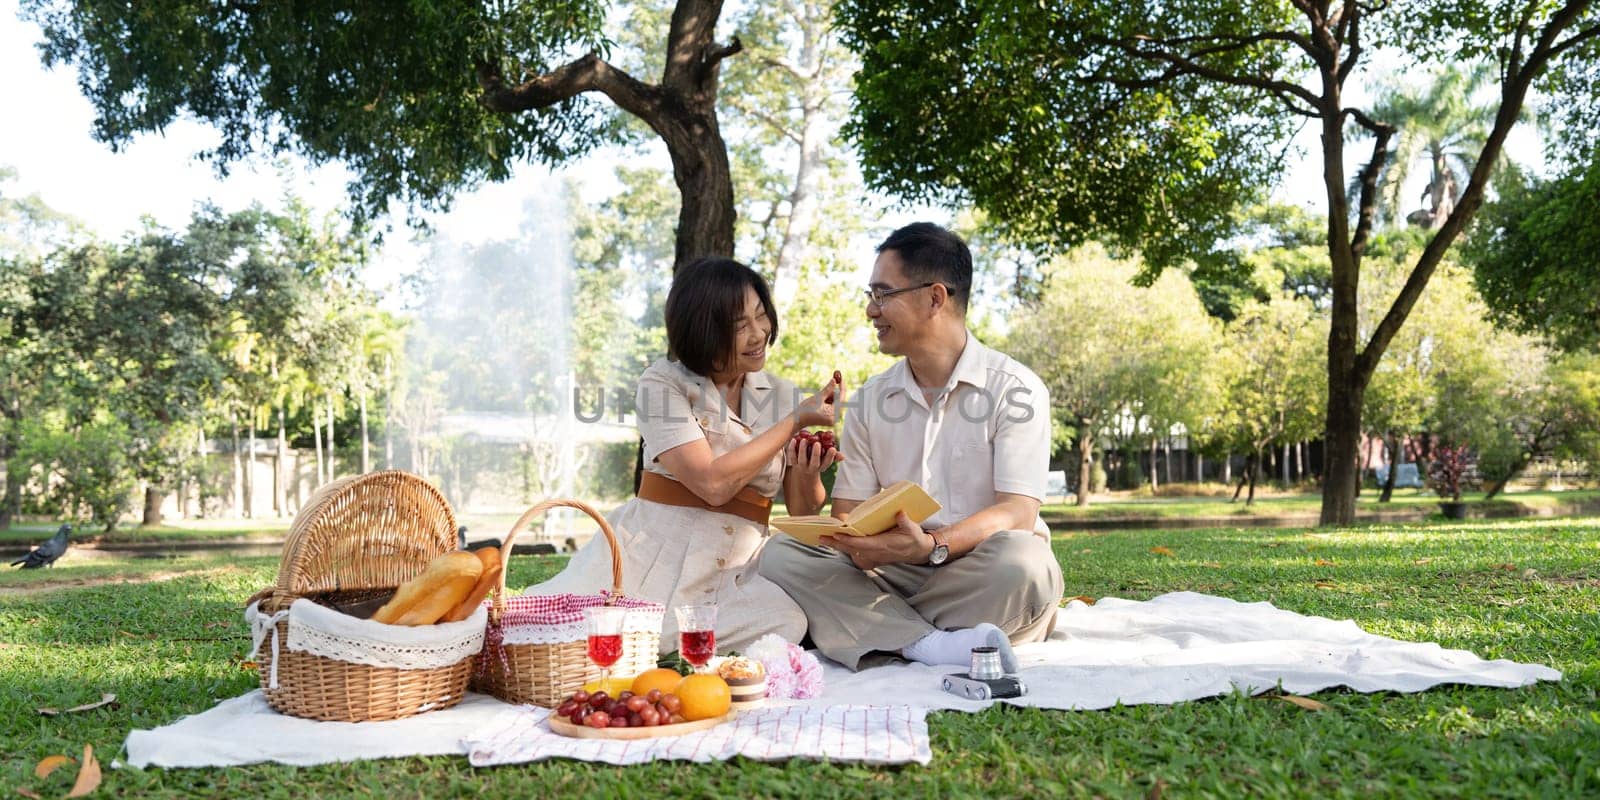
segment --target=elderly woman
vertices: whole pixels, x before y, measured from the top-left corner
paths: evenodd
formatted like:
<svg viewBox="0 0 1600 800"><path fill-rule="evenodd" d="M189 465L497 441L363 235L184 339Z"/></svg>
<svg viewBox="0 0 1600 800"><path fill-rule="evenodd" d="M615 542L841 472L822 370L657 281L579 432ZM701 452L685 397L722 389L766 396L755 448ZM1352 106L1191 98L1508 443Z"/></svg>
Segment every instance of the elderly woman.
<svg viewBox="0 0 1600 800"><path fill-rule="evenodd" d="M790 514L816 514L827 497L819 474L837 458L837 451L803 452L789 441L806 426L833 426L842 387L833 383L805 400L793 384L764 371L769 347L777 341L778 321L766 282L755 270L727 258L703 258L684 267L675 278L664 308L669 354L646 369L639 379L636 397L638 425L643 441L644 470L638 495L607 516L622 546L625 594L662 603L668 607L661 643L663 654L677 647L676 605L716 603L718 649L743 649L762 635L775 633L797 643L806 631L806 617L787 594L756 571L756 558L769 533L767 522L772 501L781 485ZM610 558L605 539L596 535L576 554L562 573L526 593L596 592L611 585Z"/></svg>

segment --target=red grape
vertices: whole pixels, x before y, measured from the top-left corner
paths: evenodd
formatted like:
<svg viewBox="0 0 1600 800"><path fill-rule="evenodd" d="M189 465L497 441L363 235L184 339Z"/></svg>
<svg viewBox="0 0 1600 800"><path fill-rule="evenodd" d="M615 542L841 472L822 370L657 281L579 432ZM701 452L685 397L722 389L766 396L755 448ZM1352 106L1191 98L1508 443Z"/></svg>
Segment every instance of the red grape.
<svg viewBox="0 0 1600 800"><path fill-rule="evenodd" d="M578 703L586 703L590 699L590 695L586 690L579 689L572 695L571 700Z"/></svg>
<svg viewBox="0 0 1600 800"><path fill-rule="evenodd" d="M625 705L630 712L640 712L649 704L648 700L642 696L633 696L628 698Z"/></svg>
<svg viewBox="0 0 1600 800"><path fill-rule="evenodd" d="M605 711L597 711L590 714L585 718L584 722L591 727L598 728L604 728L610 726L611 718Z"/></svg>
<svg viewBox="0 0 1600 800"><path fill-rule="evenodd" d="M619 694L617 698L619 701L626 702L630 698L634 696L634 693L630 691L624 691Z"/></svg>
<svg viewBox="0 0 1600 800"><path fill-rule="evenodd" d="M649 693L646 696L647 701L653 704L658 703L663 695L662 691L658 689L651 689Z"/></svg>
<svg viewBox="0 0 1600 800"><path fill-rule="evenodd" d="M669 713L676 715L681 711L682 703L680 699L674 694L669 693L663 696L660 703L661 707Z"/></svg>
<svg viewBox="0 0 1600 800"><path fill-rule="evenodd" d="M561 704L558 708L556 712L559 716L569 717L579 704L569 699Z"/></svg>
<svg viewBox="0 0 1600 800"><path fill-rule="evenodd" d="M646 727L659 725L661 717L659 711L654 707L647 707L637 712Z"/></svg>
<svg viewBox="0 0 1600 800"><path fill-rule="evenodd" d="M571 713L569 718L573 724L584 724L587 716L587 706L580 706Z"/></svg>
<svg viewBox="0 0 1600 800"><path fill-rule="evenodd" d="M638 712L628 713L627 717L626 717L631 727L643 727L644 725L642 714Z"/></svg>
<svg viewBox="0 0 1600 800"><path fill-rule="evenodd" d="M593 708L602 709L609 703L610 699L607 693L603 691L600 691L595 693L588 698L588 704Z"/></svg>
<svg viewBox="0 0 1600 800"><path fill-rule="evenodd" d="M608 726L612 728L623 728L630 727L630 720L625 716L614 716L609 719Z"/></svg>

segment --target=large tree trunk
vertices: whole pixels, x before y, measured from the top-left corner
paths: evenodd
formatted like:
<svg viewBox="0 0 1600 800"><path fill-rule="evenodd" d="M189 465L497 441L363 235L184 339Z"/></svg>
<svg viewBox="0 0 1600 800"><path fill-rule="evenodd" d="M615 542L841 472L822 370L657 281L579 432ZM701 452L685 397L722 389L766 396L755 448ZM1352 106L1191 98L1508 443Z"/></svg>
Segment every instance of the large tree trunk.
<svg viewBox="0 0 1600 800"><path fill-rule="evenodd" d="M1386 433L1383 438L1386 457L1388 464L1388 469L1378 503L1387 503L1391 501L1392 495L1397 482L1397 476L1399 464L1397 437L1392 433Z"/></svg>
<svg viewBox="0 0 1600 800"><path fill-rule="evenodd" d="M231 421L232 460L231 503L232 516L237 517L241 513L243 492L242 479L243 473L240 449L240 433L236 418Z"/></svg>
<svg viewBox="0 0 1600 800"><path fill-rule="evenodd" d="M328 482L337 480L336 463L336 450L335 413L333 394L330 390L327 394L327 452Z"/></svg>
<svg viewBox="0 0 1600 800"><path fill-rule="evenodd" d="M274 465L273 488L273 508L275 515L281 518L288 515L287 511L284 470L287 456L285 409L281 401L277 410L278 423L275 447L276 455Z"/></svg>
<svg viewBox="0 0 1600 800"><path fill-rule="evenodd" d="M311 404L313 413L313 426L316 469L316 479L314 489L327 481L324 463L322 440L322 428L320 417L319 405L314 399Z"/></svg>
<svg viewBox="0 0 1600 800"><path fill-rule="evenodd" d="M1253 505L1259 473L1261 472L1263 464L1263 453L1262 449L1258 447L1255 451L1253 461L1247 469L1249 477L1249 489L1245 504L1247 507Z"/></svg>
<svg viewBox="0 0 1600 800"><path fill-rule="evenodd" d="M247 436L245 443L246 451L244 479L242 484L244 493L243 511L246 518L254 518L254 509L256 462L254 442L256 438L256 418L255 409L248 411Z"/></svg>
<svg viewBox="0 0 1600 800"><path fill-rule="evenodd" d="M393 448L393 439L394 417L392 410L393 386L391 371L391 356L386 353L384 357L384 384L385 388L384 399L384 469L394 469Z"/></svg>
<svg viewBox="0 0 1600 800"><path fill-rule="evenodd" d="M155 485L147 483L144 492L141 526L152 526L161 524L163 518L161 507L164 493Z"/></svg>
<svg viewBox="0 0 1600 800"><path fill-rule="evenodd" d="M790 199L790 210L776 262L774 296L780 309L786 309L796 292L803 263L808 254L811 234L816 225L821 196L821 179L825 170L825 148L829 132L824 106L833 87L829 85L825 61L828 30L832 16L826 13L808 16L803 5L791 9L802 39L798 63L782 62L779 67L788 70L800 85L801 123L798 131L786 131L798 144L797 165Z"/></svg>
<svg viewBox="0 0 1600 800"><path fill-rule="evenodd" d="M21 487L23 483L19 460L15 459L18 443L14 425L21 417L21 404L19 399L13 398L0 407L0 411L12 424L5 426L5 432L0 437L0 461L5 462L6 474L4 493L0 497L0 530L8 530L16 516L20 514Z"/></svg>
<svg viewBox="0 0 1600 800"><path fill-rule="evenodd" d="M1075 504L1080 507L1087 507L1089 503L1089 497L1092 490L1093 444L1093 437L1089 426L1085 424L1079 426L1078 437L1078 453L1079 457L1078 472L1078 489Z"/></svg>
<svg viewBox="0 0 1600 800"><path fill-rule="evenodd" d="M359 399L360 438L361 442L360 461L360 471L362 475L371 471L370 454L370 441L368 421L367 395L364 389L360 394Z"/></svg>
<svg viewBox="0 0 1600 800"><path fill-rule="evenodd" d="M676 238L674 271L700 256L729 256L733 255L735 210L727 150L716 117L719 63L743 49L737 39L724 46L715 42L715 29L723 6L722 0L677 0L667 36L665 64L659 84L648 84L610 64L593 52L544 74L506 76L497 61L481 60L475 65L484 108L503 113L518 113L557 105L585 92L601 92L619 107L647 123L666 145L682 200Z"/></svg>
<svg viewBox="0 0 1600 800"><path fill-rule="evenodd" d="M1158 450L1158 441L1154 438L1152 438L1149 452L1150 456L1149 461L1150 466L1149 475L1150 486L1153 494L1159 487L1157 474L1158 470L1157 458Z"/></svg>

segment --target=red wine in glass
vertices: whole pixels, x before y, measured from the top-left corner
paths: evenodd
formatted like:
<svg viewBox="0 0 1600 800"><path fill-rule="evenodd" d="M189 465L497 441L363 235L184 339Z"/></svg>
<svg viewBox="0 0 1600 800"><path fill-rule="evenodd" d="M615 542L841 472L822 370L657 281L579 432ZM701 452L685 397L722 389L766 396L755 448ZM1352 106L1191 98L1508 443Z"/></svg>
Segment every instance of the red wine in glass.
<svg viewBox="0 0 1600 800"><path fill-rule="evenodd" d="M698 668L704 666L715 653L715 634L713 630L703 630L699 631L680 631L680 651L685 661Z"/></svg>
<svg viewBox="0 0 1600 800"><path fill-rule="evenodd" d="M622 655L622 637L619 633L606 635L596 634L588 636L587 643L587 653L591 661L602 668L608 668L616 663Z"/></svg>

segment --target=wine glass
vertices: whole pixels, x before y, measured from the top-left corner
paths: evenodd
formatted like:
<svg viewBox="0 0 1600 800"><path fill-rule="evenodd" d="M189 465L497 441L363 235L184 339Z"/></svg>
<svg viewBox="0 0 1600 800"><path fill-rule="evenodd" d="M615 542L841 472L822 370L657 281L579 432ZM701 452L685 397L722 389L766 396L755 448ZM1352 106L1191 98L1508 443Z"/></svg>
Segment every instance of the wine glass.
<svg viewBox="0 0 1600 800"><path fill-rule="evenodd" d="M623 655L623 625L628 609L617 606L593 606L583 609L587 630L587 654L590 660L599 667L601 672L600 681L602 690L606 690L609 685L609 670Z"/></svg>
<svg viewBox="0 0 1600 800"><path fill-rule="evenodd" d="M679 629L680 651L682 658L693 666L696 672L700 672L715 652L715 627L717 606L710 604L678 606L675 611Z"/></svg>

